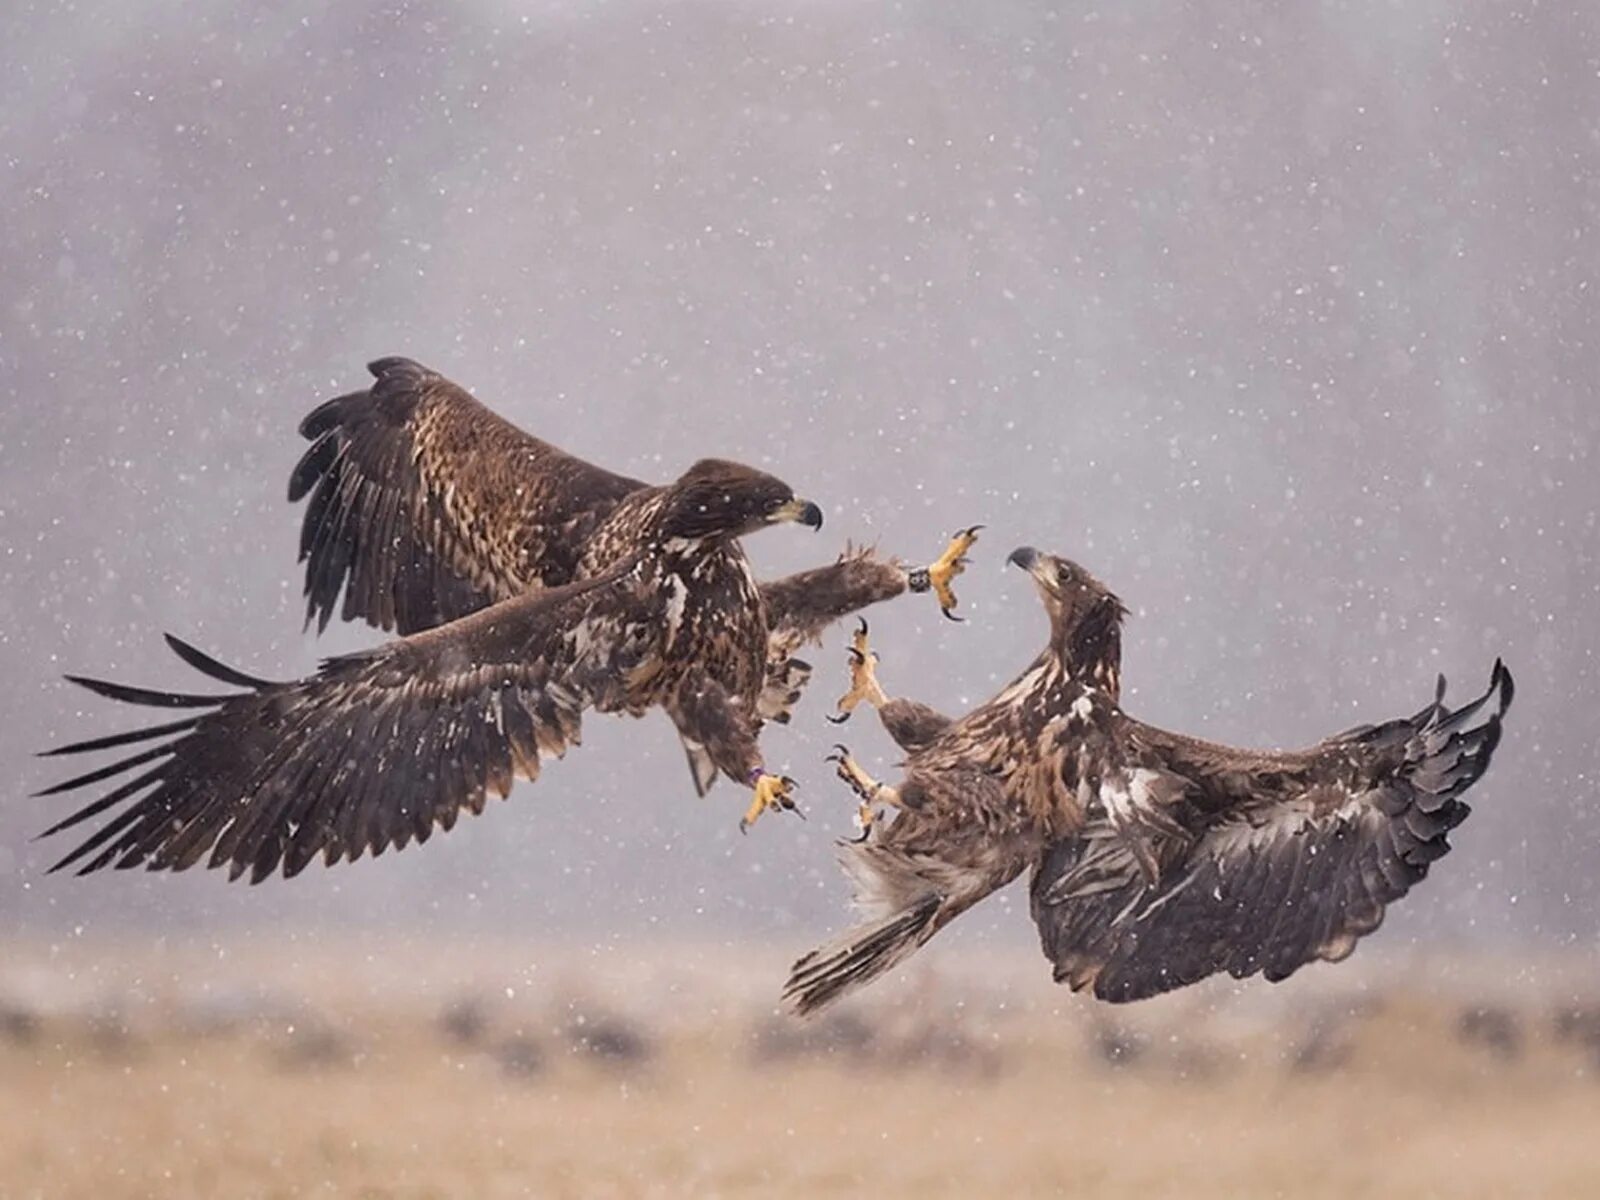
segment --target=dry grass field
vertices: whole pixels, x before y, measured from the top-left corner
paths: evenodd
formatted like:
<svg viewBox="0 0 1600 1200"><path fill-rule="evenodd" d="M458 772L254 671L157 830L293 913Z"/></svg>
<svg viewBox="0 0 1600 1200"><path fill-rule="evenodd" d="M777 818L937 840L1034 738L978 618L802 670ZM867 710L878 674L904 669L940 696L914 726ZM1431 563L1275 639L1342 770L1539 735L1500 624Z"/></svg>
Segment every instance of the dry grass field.
<svg viewBox="0 0 1600 1200"><path fill-rule="evenodd" d="M914 973L840 1016L801 1026L773 1013L765 952L699 951L643 960L623 950L541 955L539 971L506 971L490 949L321 947L314 953L258 944L221 958L165 946L138 965L89 948L13 947L0 967L0 1197L24 1197L995 1196L1592 1197L1600 1190L1600 994L1557 967L1510 978L1502 969L1401 963L1414 986L1379 987L1396 972L1356 961L1280 988L1227 985L1124 1010L1095 1006L1040 984L1032 958L997 958L961 980Z"/></svg>

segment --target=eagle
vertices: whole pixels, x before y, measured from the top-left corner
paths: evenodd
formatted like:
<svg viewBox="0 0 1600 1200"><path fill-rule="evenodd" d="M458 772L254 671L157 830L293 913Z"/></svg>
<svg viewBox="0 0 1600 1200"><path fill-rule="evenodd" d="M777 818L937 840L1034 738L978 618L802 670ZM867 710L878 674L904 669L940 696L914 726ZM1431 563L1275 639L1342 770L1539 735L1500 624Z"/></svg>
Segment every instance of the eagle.
<svg viewBox="0 0 1600 1200"><path fill-rule="evenodd" d="M407 635L457 619L499 601L592 577L632 554L647 540L665 489L605 470L535 437L502 418L450 380L407 358L384 358L369 364L373 387L329 400L305 417L299 432L311 443L290 476L290 503L306 500L298 553L305 570L306 623L324 631L334 614ZM796 653L841 617L907 592L932 592L946 618L958 620L952 581L963 572L982 525L956 532L940 557L925 567L913 568L849 547L836 563L756 585L768 632L765 682L757 708L761 720L787 724L812 670ZM697 793L704 796L718 776L712 754L691 732L681 738ZM746 561L736 543L723 543L726 566Z"/></svg>
<svg viewBox="0 0 1600 1200"><path fill-rule="evenodd" d="M537 779L541 762L577 743L585 711L638 715L661 707L679 730L697 790L704 794L721 772L753 790L741 831L768 810L794 810L793 779L767 772L757 739L764 721L785 720L810 670L793 652L842 615L908 590L934 592L952 617L951 580L962 571L978 528L961 531L934 565L910 570L867 552L847 552L837 563L765 584L755 579L739 539L785 521L820 529L823 512L775 476L738 463L703 458L670 484L651 486L595 467L513 427L447 380L408 359L373 362L371 389L335 398L311 412L300 428L311 444L290 477L290 500L309 498L302 531L308 622L324 628L335 610L402 635L374 649L330 658L309 678L278 683L248 675L169 635L168 645L190 667L235 691L207 694L160 691L74 675L67 679L107 698L136 705L198 711L181 719L59 747L51 756L140 747L136 752L40 792L51 796L117 779L115 786L46 830L46 836L113 814L52 868L183 870L201 861L257 883L279 871L293 877L319 855L329 864L427 840L435 828L451 829L462 811L482 812L489 792L508 796L514 777Z"/></svg>
<svg viewBox="0 0 1600 1200"><path fill-rule="evenodd" d="M1008 561L1031 574L1050 620L1049 643L1031 664L993 699L956 720L916 701L889 698L878 681L864 622L851 647L852 688L840 702L841 716L867 702L906 755L903 780L892 786L875 781L843 745L830 758L861 800L862 837L839 848L866 922L795 962L784 991L786 1003L798 1013L814 1012L898 964L964 911L1028 871L1031 914L1056 980L1110 1002L1129 1002L1186 986L1219 972L1281 981L1309 961L1342 961L1450 847L1447 834L1469 815L1461 796L1488 768L1515 685L1498 660L1483 695L1455 711L1445 705L1442 676L1432 701L1411 717L1355 728L1300 751L1246 751L1160 730L1126 714L1119 701L1124 604L1100 582L1074 562L1023 546Z"/></svg>

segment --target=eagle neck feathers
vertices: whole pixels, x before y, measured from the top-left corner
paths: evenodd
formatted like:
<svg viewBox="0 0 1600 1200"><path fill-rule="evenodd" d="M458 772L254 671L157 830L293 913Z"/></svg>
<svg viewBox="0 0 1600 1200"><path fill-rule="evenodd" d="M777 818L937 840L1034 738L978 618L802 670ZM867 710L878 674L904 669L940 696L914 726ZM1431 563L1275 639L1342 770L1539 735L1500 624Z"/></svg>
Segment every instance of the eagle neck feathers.
<svg viewBox="0 0 1600 1200"><path fill-rule="evenodd" d="M1071 620L1053 622L1051 642L1045 656L1054 659L1063 678L1104 693L1114 703L1119 702L1122 647L1122 622L1127 612L1114 597L1107 596L1083 612L1074 613Z"/></svg>

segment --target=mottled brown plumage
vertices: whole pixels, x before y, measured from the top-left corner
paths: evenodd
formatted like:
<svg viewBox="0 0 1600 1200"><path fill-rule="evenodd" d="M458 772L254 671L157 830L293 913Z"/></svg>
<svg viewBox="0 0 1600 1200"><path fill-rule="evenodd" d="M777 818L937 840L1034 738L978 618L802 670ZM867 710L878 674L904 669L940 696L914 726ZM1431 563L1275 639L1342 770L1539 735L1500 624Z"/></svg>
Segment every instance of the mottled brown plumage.
<svg viewBox="0 0 1600 1200"><path fill-rule="evenodd" d="M372 362L373 387L328 401L305 418L300 431L311 443L290 477L289 500L307 499L299 547L306 571L307 622L324 629L335 613L409 635L503 600L593 577L632 555L668 490L604 470L523 432L439 374L402 357ZM761 710L762 719L786 722L811 670L795 653L839 617L906 592L934 587L926 570L911 570L865 551L849 551L835 564L758 585L770 633ZM695 786L703 793L716 775L706 753L685 742Z"/></svg>
<svg viewBox="0 0 1600 1200"><path fill-rule="evenodd" d="M77 754L152 742L150 747L47 790L52 795L123 777L119 785L46 831L56 833L105 813L115 814L57 865L89 872L106 866L182 870L201 861L259 881L279 869L292 876L320 854L329 863L426 840L435 827L451 828L462 808L480 812L490 791L506 796L514 776L535 779L542 760L576 743L584 711L640 713L660 706L710 767L755 786L766 803L784 803L786 792L765 774L757 739L770 633L761 597L738 539L780 520L821 526L821 512L772 476L738 464L704 459L666 488L653 489L634 514L636 547L609 567L572 582L529 590L373 650L331 659L312 677L282 684L249 677L169 638L185 662L236 691L199 696L153 691L76 677L74 681L112 700L200 711L199 716L63 747L55 754Z"/></svg>
<svg viewBox="0 0 1600 1200"><path fill-rule="evenodd" d="M797 1011L814 1011L900 962L962 911L1031 870L1031 909L1057 980L1110 1001L1130 1001L1184 986L1217 972L1281 980L1309 961L1342 959L1449 847L1446 834L1469 814L1460 796L1487 768L1514 690L1510 673L1497 661L1486 694L1455 712L1443 705L1443 688L1416 716L1355 729L1298 752L1244 751L1162 731L1127 716L1119 703L1122 604L1076 564L1024 548L1011 558L1035 577L1051 620L1050 644L1028 668L993 700L944 725L926 711L881 706L886 726L908 752L903 781L892 789L878 784L844 753L840 770L869 804L890 804L896 815L841 851L869 922L797 962L784 994Z"/></svg>
<svg viewBox="0 0 1600 1200"><path fill-rule="evenodd" d="M307 620L324 629L343 600L341 616L408 635L540 586L553 587L574 581L584 549L600 525L622 500L647 485L598 468L515 428L450 381L407 358L386 358L372 363L373 387L327 401L304 418L299 430L311 443L290 476L289 500L307 498L299 554L306 565Z"/></svg>

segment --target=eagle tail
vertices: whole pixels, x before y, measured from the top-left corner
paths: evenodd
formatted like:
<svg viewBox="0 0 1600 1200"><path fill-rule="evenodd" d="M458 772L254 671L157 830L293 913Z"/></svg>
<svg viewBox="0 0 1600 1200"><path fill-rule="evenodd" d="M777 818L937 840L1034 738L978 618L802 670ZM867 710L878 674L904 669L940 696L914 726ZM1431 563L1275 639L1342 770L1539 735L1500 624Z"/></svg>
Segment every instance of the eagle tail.
<svg viewBox="0 0 1600 1200"><path fill-rule="evenodd" d="M851 930L799 959L794 965L783 993L784 1001L798 1016L815 1013L849 992L887 972L925 943L939 927L935 920L941 908L942 898L934 892L921 896L912 906Z"/></svg>

